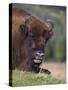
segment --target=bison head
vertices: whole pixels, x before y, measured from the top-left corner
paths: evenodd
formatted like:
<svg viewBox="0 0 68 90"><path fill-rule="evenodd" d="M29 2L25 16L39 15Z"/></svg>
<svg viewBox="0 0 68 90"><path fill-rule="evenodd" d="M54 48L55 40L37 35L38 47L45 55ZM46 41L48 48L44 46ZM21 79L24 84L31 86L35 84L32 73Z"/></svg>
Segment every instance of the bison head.
<svg viewBox="0 0 68 90"><path fill-rule="evenodd" d="M28 56L30 57L32 69L35 69L33 70L38 69L36 68L40 66L39 65L43 62L44 58L45 53L44 55L45 50L46 49L44 49L48 40L49 40L53 33L52 28L53 30L53 25L51 21L49 19L45 21L47 22L44 22L38 19L39 18L35 18L32 16L28 16L25 20L24 24L21 24L20 27L21 33L24 33L21 35L24 35L24 41L25 47L26 45L29 49Z"/></svg>

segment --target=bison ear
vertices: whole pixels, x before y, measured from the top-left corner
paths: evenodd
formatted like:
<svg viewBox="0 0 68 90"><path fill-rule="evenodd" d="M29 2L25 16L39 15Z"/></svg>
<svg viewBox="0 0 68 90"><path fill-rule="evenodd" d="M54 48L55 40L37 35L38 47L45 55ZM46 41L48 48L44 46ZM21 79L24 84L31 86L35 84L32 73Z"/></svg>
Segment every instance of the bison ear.
<svg viewBox="0 0 68 90"><path fill-rule="evenodd" d="M28 29L25 25L21 24L20 27L21 32L25 34L28 34Z"/></svg>

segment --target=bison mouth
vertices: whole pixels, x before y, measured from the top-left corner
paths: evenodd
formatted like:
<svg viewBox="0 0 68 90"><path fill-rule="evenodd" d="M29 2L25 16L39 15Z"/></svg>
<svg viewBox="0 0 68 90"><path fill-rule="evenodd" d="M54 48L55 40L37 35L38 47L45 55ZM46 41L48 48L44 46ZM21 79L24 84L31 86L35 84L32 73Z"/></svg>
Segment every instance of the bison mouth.
<svg viewBox="0 0 68 90"><path fill-rule="evenodd" d="M35 55L34 63L42 63L42 62L44 58L44 53L39 51L37 51L36 50Z"/></svg>
<svg viewBox="0 0 68 90"><path fill-rule="evenodd" d="M38 67L44 60L45 56L44 51L40 50L35 50L33 53L33 58L32 59L34 67Z"/></svg>

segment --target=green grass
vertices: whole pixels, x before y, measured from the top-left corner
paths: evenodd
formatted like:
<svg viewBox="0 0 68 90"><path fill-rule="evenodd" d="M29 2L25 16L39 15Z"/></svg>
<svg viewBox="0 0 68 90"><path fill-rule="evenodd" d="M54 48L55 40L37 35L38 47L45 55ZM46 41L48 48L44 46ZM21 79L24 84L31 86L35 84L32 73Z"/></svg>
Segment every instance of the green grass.
<svg viewBox="0 0 68 90"><path fill-rule="evenodd" d="M12 86L15 86L13 87L18 86L27 86L40 85L54 84L61 84L65 83L65 81L59 80L58 80L54 78L50 75L44 74L41 73L37 74L33 72L29 72L17 70L13 70L12 73Z"/></svg>

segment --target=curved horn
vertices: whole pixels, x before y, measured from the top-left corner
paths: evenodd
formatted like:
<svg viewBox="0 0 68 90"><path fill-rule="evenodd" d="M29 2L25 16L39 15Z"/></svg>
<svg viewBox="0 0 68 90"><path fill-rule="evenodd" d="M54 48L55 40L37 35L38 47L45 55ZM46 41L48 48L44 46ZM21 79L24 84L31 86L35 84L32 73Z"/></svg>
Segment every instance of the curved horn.
<svg viewBox="0 0 68 90"><path fill-rule="evenodd" d="M51 31L54 27L54 26L53 22L49 19L47 19L46 22L48 23L49 31Z"/></svg>

